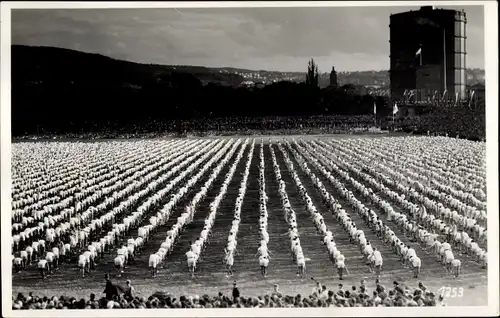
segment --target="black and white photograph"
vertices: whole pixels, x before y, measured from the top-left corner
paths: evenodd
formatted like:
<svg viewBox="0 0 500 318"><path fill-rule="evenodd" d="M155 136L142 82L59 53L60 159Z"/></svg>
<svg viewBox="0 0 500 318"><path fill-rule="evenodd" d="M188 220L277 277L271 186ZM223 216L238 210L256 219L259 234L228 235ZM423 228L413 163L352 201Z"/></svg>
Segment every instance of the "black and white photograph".
<svg viewBox="0 0 500 318"><path fill-rule="evenodd" d="M1 126L2 312L5 317L296 316L430 316L499 315L498 239L498 9L496 1L354 2L1 2Z"/></svg>

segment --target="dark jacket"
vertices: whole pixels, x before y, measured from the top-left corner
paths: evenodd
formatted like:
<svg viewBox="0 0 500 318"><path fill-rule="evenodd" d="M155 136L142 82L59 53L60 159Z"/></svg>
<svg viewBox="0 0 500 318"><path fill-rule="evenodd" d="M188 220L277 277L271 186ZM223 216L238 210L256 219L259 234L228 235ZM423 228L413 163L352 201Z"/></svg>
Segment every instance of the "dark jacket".
<svg viewBox="0 0 500 318"><path fill-rule="evenodd" d="M233 299L239 298L240 297L240 293L238 288L236 287L234 287L232 293Z"/></svg>
<svg viewBox="0 0 500 318"><path fill-rule="evenodd" d="M121 291L123 294L123 290L121 287L114 284L109 280L107 280L106 285L104 292L106 295L106 299L108 300L112 300L114 296L118 296Z"/></svg>

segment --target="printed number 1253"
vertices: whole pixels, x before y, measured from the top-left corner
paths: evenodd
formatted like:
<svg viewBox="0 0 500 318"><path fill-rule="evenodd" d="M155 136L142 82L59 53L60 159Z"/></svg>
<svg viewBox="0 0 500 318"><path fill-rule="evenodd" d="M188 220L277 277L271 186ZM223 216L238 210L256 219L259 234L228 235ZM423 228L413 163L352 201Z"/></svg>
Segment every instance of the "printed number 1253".
<svg viewBox="0 0 500 318"><path fill-rule="evenodd" d="M444 286L439 289L439 291L440 295L445 298L452 298L463 297L463 293L464 289L462 287L456 288L458 287L446 287Z"/></svg>

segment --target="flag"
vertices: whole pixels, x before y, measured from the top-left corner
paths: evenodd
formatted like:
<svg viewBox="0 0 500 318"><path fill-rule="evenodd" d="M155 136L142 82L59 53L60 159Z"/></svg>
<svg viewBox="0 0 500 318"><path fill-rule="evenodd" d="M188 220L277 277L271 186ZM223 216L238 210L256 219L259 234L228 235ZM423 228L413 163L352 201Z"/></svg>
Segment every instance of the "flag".
<svg viewBox="0 0 500 318"><path fill-rule="evenodd" d="M408 101L415 95L415 91L414 90L410 90L408 94Z"/></svg>
<svg viewBox="0 0 500 318"><path fill-rule="evenodd" d="M415 57L419 57L420 56L422 52L422 48L420 47L417 51L415 55Z"/></svg>
<svg viewBox="0 0 500 318"><path fill-rule="evenodd" d="M433 100L434 102L436 98L437 99L439 95L439 92L436 90L433 95Z"/></svg>
<svg viewBox="0 0 500 318"><path fill-rule="evenodd" d="M376 115L376 104L374 101L374 106L373 110L375 115Z"/></svg>
<svg viewBox="0 0 500 318"><path fill-rule="evenodd" d="M469 108L471 107L471 103L473 99L475 92L473 89L471 94L470 94L468 106Z"/></svg>
<svg viewBox="0 0 500 318"><path fill-rule="evenodd" d="M472 100L474 96L475 92L473 89L472 92L470 95L470 100Z"/></svg>
<svg viewBox="0 0 500 318"><path fill-rule="evenodd" d="M459 99L459 92L456 92L456 103L458 103Z"/></svg>
<svg viewBox="0 0 500 318"><path fill-rule="evenodd" d="M398 112L398 108L397 103L394 103L393 110L393 115L394 115Z"/></svg>
<svg viewBox="0 0 500 318"><path fill-rule="evenodd" d="M444 102L444 99L447 93L447 90L445 90L443 94L442 99Z"/></svg>

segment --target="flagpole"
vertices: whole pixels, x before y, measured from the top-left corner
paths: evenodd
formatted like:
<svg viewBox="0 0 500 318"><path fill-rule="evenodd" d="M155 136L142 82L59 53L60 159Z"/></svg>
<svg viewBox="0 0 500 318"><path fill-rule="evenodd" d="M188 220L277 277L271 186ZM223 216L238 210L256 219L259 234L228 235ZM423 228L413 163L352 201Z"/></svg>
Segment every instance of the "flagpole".
<svg viewBox="0 0 500 318"><path fill-rule="evenodd" d="M447 68L446 44L446 36L445 29L443 26L443 51L444 49L443 56L444 74L443 73L444 87L444 91L448 90L447 89Z"/></svg>
<svg viewBox="0 0 500 318"><path fill-rule="evenodd" d="M393 104L392 115L392 120L393 128L393 132L395 132L395 111L396 103Z"/></svg>
<svg viewBox="0 0 500 318"><path fill-rule="evenodd" d="M420 66L422 66L422 46L420 43L420 56L419 54L420 62Z"/></svg>

